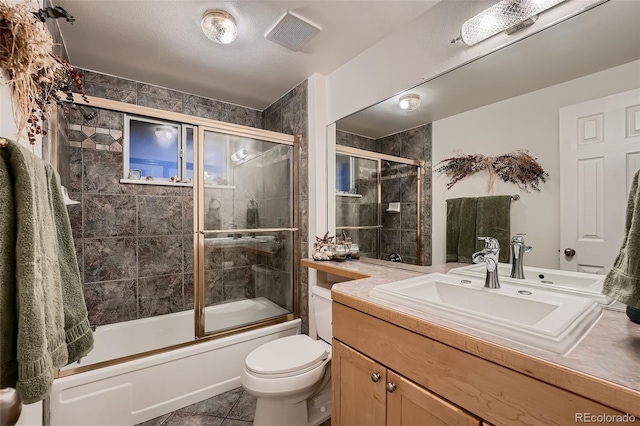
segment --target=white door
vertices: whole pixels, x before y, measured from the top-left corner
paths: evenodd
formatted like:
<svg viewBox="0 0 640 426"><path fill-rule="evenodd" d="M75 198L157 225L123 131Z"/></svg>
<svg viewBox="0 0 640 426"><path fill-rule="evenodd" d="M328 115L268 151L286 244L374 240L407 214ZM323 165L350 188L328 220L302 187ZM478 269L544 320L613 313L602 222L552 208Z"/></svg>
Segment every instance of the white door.
<svg viewBox="0 0 640 426"><path fill-rule="evenodd" d="M561 234L560 261L561 269L583 272L606 274L612 267L623 240L628 196L634 174L640 167L640 88L614 95L570 106L560 109L560 214Z"/></svg>

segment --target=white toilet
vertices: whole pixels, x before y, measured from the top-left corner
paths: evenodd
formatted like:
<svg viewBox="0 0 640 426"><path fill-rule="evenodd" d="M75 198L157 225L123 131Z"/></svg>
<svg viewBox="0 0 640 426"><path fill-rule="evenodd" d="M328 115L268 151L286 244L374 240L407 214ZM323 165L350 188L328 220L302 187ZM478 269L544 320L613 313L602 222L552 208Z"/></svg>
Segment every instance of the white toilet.
<svg viewBox="0 0 640 426"><path fill-rule="evenodd" d="M329 418L331 413L330 362L331 358L331 299L330 290L316 285L312 289L312 301L314 309L319 340L314 340L306 335L295 335L274 340L255 349L247 356L241 378L241 384L247 392L257 397L257 404L253 426L317 426Z"/></svg>

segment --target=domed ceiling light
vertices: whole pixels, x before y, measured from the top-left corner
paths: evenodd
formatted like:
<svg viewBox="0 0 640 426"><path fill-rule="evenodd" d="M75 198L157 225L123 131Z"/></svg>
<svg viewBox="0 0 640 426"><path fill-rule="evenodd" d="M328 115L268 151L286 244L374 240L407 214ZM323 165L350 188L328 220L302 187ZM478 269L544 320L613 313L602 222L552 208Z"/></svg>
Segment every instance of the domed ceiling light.
<svg viewBox="0 0 640 426"><path fill-rule="evenodd" d="M204 16L201 22L201 26L204 33L210 40L220 44L228 44L234 41L237 36L237 29L236 22L233 16L225 11L216 9L205 12Z"/></svg>
<svg viewBox="0 0 640 426"><path fill-rule="evenodd" d="M399 102L399 107L404 110L411 111L415 110L419 107L421 103L420 96L417 94L408 94L400 97Z"/></svg>

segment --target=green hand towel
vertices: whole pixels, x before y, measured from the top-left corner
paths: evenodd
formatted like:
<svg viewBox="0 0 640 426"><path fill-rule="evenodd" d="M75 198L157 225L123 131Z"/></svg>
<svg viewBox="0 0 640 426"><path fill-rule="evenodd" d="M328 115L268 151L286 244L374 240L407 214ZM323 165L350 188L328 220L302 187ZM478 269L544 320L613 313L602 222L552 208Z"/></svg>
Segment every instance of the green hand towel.
<svg viewBox="0 0 640 426"><path fill-rule="evenodd" d="M493 196L479 197L477 202L476 237L492 237L498 239L500 246L499 262L505 263L509 263L510 245L510 209L512 200L511 196ZM475 246L475 251L481 251L484 247L484 242L476 239Z"/></svg>
<svg viewBox="0 0 640 426"><path fill-rule="evenodd" d="M639 171L635 174L629 196L627 208L625 231L625 235L620 252L612 268L605 278L602 293L629 306L635 307L640 309L640 200Z"/></svg>
<svg viewBox="0 0 640 426"><path fill-rule="evenodd" d="M93 347L93 337L89 327L75 255L68 216L61 194L59 178L52 166L42 161L21 146L10 141L3 156L8 158L15 212L15 277L7 284L15 287L15 315L17 319L17 345L14 358L17 362L17 381L15 385L24 403L31 403L44 399L50 391L55 372L69 362L87 353ZM14 377L15 371L2 371L1 377ZM10 301L3 300L0 310L4 311ZM12 336L1 335L2 341ZM3 369L13 364L4 363ZM7 214L3 207L0 214Z"/></svg>
<svg viewBox="0 0 640 426"><path fill-rule="evenodd" d="M475 250L477 198L457 198L447 200L446 256L446 262L472 263L471 257Z"/></svg>

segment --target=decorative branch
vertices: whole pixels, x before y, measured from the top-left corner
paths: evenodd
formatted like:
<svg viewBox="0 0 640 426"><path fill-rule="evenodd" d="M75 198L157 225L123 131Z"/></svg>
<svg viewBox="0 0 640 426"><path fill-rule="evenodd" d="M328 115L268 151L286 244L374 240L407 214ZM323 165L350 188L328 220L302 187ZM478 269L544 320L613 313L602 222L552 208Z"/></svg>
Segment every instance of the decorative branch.
<svg viewBox="0 0 640 426"><path fill-rule="evenodd" d="M489 173L488 191L492 193L494 182L498 178L505 182L515 183L521 191L529 192L529 188L540 192L539 184L546 181L549 175L542 167L535 158L530 155L527 150L516 150L500 156L485 156L481 154L463 155L442 160L433 171L443 173L451 180L447 184L448 190L459 181L478 172L485 171Z"/></svg>
<svg viewBox="0 0 640 426"><path fill-rule="evenodd" d="M87 100L81 78L82 74L76 71L67 61L53 53L53 41L51 35L42 23L47 19L64 18L71 23L75 19L59 6L51 7L32 12L32 5L28 2L12 5L0 0L0 67L8 79L7 83L11 89L14 119L17 129L17 139L21 136L24 129L28 127L28 140L33 145L37 134L46 135L46 130L42 128L42 124L50 112L50 108L54 103L66 109L74 88ZM59 90L66 94L66 99L61 98L58 94Z"/></svg>

